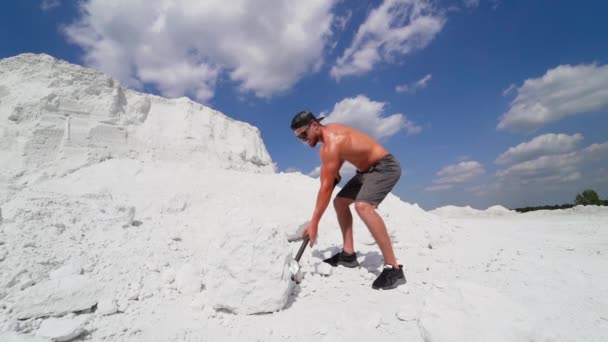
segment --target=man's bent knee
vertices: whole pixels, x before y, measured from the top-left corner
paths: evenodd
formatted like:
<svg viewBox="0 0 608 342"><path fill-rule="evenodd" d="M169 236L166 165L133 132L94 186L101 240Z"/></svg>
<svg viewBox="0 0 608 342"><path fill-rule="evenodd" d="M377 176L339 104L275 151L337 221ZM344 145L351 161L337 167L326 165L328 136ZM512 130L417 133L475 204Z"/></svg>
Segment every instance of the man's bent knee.
<svg viewBox="0 0 608 342"><path fill-rule="evenodd" d="M333 201L334 206L336 209L340 209L347 208L354 202L353 200L345 197L335 197Z"/></svg>
<svg viewBox="0 0 608 342"><path fill-rule="evenodd" d="M357 201L356 203L355 201L355 209L359 215L361 215L371 211L374 211L376 206L370 203L361 201Z"/></svg>

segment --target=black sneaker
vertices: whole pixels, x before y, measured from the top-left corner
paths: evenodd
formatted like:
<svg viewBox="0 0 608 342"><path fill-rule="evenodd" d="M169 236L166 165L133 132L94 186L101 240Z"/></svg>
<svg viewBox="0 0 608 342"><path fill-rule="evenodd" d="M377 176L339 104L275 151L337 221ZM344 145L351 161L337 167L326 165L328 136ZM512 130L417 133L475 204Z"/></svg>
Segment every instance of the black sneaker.
<svg viewBox="0 0 608 342"><path fill-rule="evenodd" d="M381 289L385 290L392 289L396 288L398 286L406 283L406 279L403 272L403 266L400 264L398 270L391 265L385 265L383 271L373 283L372 286L373 289Z"/></svg>
<svg viewBox="0 0 608 342"><path fill-rule="evenodd" d="M350 268L354 268L360 266L355 253L350 254L345 252L342 249L342 251L327 259L323 260L325 262L329 264L334 267L341 265Z"/></svg>

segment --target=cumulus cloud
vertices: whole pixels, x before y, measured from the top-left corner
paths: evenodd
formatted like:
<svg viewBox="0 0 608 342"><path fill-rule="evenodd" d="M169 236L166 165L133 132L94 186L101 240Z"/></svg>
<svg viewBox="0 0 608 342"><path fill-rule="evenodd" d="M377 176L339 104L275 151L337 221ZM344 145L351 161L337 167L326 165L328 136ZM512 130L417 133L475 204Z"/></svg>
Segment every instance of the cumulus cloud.
<svg viewBox="0 0 608 342"><path fill-rule="evenodd" d="M504 90L503 91L502 95L504 96L508 96L509 95L518 88L517 87L515 84L512 84Z"/></svg>
<svg viewBox="0 0 608 342"><path fill-rule="evenodd" d="M340 31L344 30L347 25L350 21L353 13L352 10L347 10L344 15L340 16L337 16L334 21L334 25L336 29Z"/></svg>
<svg viewBox="0 0 608 342"><path fill-rule="evenodd" d="M432 4L430 0L385 0L380 6L372 11L358 30L350 46L337 61L331 70L331 75L336 79L351 75L360 75L371 71L375 65L381 62L391 62L418 49L426 47L442 29L446 20Z"/></svg>
<svg viewBox="0 0 608 342"><path fill-rule="evenodd" d="M408 120L406 116L400 113L394 114L384 117L384 108L386 104L382 102L373 101L363 95L359 95L353 98L347 98L335 104L333 110L327 117L327 122L336 122L346 124L369 134L373 137L379 139L386 138L394 135L403 130L408 134L415 134L421 132L421 127Z"/></svg>
<svg viewBox="0 0 608 342"><path fill-rule="evenodd" d="M551 155L544 155L532 160L527 160L523 162L515 164L505 169L498 171L496 175L499 181L506 183L513 182L521 184L537 183L558 182L558 183L575 181L582 178L584 174L588 174L595 169L606 166L606 162L608 159L608 142L593 144L583 149L566 153Z"/></svg>
<svg viewBox="0 0 608 342"><path fill-rule="evenodd" d="M340 175L342 178L342 184L345 184L345 181L347 181L355 175L357 169L350 163L345 161L339 171ZM320 176L320 172L321 166L317 166L310 172L307 175L311 177L316 178Z"/></svg>
<svg viewBox="0 0 608 342"><path fill-rule="evenodd" d="M572 145L578 145L578 136L574 135L563 139L568 142L560 146L564 153L556 153L556 150L549 150L547 154L539 155L537 153L529 154L523 148L518 151L526 154L524 158L516 158L508 162L509 165L498 170L491 182L475 186L465 190L481 198L485 202L490 201L513 207L531 206L535 205L572 203L576 194L586 189L590 188L602 193L608 193L608 148L608 142L596 143L583 148L573 148ZM528 147L531 151L536 144L531 143Z"/></svg>
<svg viewBox="0 0 608 342"><path fill-rule="evenodd" d="M608 110L608 65L600 66L596 64L589 65L562 65L547 71L545 75L539 78L527 79L517 91L517 96L511 103L510 109L500 117L497 129L519 132L531 132L549 123L557 121L569 116L598 111Z"/></svg>
<svg viewBox="0 0 608 342"><path fill-rule="evenodd" d="M545 134L535 138L528 142L522 143L514 147L512 147L498 157L495 162L501 165L517 163L538 158L545 155L552 155L561 154L573 151L577 149L579 143L583 140L583 136L580 134L569 135L563 134Z"/></svg>
<svg viewBox="0 0 608 342"><path fill-rule="evenodd" d="M474 8L479 6L480 0L463 0L465 6L469 8Z"/></svg>
<svg viewBox="0 0 608 342"><path fill-rule="evenodd" d="M481 175L485 174L485 170L479 162L475 161L464 161L459 163L446 166L437 173L437 178L433 180L433 184L424 190L431 191L435 191L451 189L455 186L466 183Z"/></svg>
<svg viewBox="0 0 608 342"><path fill-rule="evenodd" d="M47 11L51 10L60 6L61 4L60 0L43 0L41 3L41 8L43 11Z"/></svg>
<svg viewBox="0 0 608 342"><path fill-rule="evenodd" d="M320 172L321 166L317 166L311 171L307 174L307 175L311 177L316 178L320 176Z"/></svg>
<svg viewBox="0 0 608 342"><path fill-rule="evenodd" d="M417 90L426 88L428 86L428 82L431 80L432 76L431 74L427 74L427 75L412 84L407 84L397 85L395 89L397 93L415 93Z"/></svg>
<svg viewBox="0 0 608 342"><path fill-rule="evenodd" d="M204 102L213 96L218 78L224 73L239 85L240 90L254 92L257 96L266 97L288 89L306 73L318 71L323 62L323 53L331 31L333 18L332 9L336 0L293 1L269 0L264 1L246 0L225 1L217 0L181 0L177 1L155 0L120 1L116 0L87 0L81 3L81 18L64 29L69 40L83 48L87 65L103 70L130 86L140 88L147 83L157 86L163 95L172 96L185 93Z"/></svg>

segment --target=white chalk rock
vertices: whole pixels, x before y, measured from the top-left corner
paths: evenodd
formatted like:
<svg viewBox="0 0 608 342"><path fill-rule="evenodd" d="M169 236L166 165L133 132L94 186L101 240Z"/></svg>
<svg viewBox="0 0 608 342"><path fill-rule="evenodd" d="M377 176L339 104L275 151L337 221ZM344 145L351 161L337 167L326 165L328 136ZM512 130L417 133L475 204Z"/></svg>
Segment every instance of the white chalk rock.
<svg viewBox="0 0 608 342"><path fill-rule="evenodd" d="M133 225L136 209L133 205L128 207L121 207L119 208L119 212L123 213L124 218L125 222L122 227L126 228Z"/></svg>
<svg viewBox="0 0 608 342"><path fill-rule="evenodd" d="M290 227L286 227L286 233L288 241L291 242L302 240L302 235L305 229L309 222L304 222L298 226Z"/></svg>
<svg viewBox="0 0 608 342"><path fill-rule="evenodd" d="M78 262L74 261L71 261L54 270L49 273L49 277L52 279L57 279L70 276L76 275L80 275L83 273L83 269L82 265Z"/></svg>
<svg viewBox="0 0 608 342"><path fill-rule="evenodd" d="M125 312L128 310L129 306L130 305L128 300L125 298L121 300L117 303L118 305L118 312Z"/></svg>
<svg viewBox="0 0 608 342"><path fill-rule="evenodd" d="M160 272L160 268L158 264L154 262L148 262L147 261L146 266L151 272Z"/></svg>
<svg viewBox="0 0 608 342"><path fill-rule="evenodd" d="M378 277L375 274L368 271L363 275L366 280L374 280Z"/></svg>
<svg viewBox="0 0 608 342"><path fill-rule="evenodd" d="M110 315L114 314L118 312L118 306L115 300L113 299L107 298L103 298L98 302L97 307L97 312L101 315Z"/></svg>
<svg viewBox="0 0 608 342"><path fill-rule="evenodd" d="M376 312L373 312L369 317L365 324L367 328L371 329L375 329L379 327L380 326L382 322L382 318L380 313Z"/></svg>
<svg viewBox="0 0 608 342"><path fill-rule="evenodd" d="M27 276L21 280L18 286L19 288L19 289L23 290L34 285L35 283L35 281L28 276Z"/></svg>
<svg viewBox="0 0 608 342"><path fill-rule="evenodd" d="M315 272L320 275L324 276L328 276L332 274L332 266L327 263L323 262L322 262L315 264Z"/></svg>
<svg viewBox="0 0 608 342"><path fill-rule="evenodd" d="M328 327L324 325L322 325L319 329L319 334L324 335L326 335L329 331Z"/></svg>
<svg viewBox="0 0 608 342"><path fill-rule="evenodd" d="M161 278L164 284L170 284L174 282L176 276L176 272L173 269L169 268L164 270L163 270L161 274Z"/></svg>
<svg viewBox="0 0 608 342"><path fill-rule="evenodd" d="M190 263L183 265L177 273L175 277L175 284L177 288L181 293L188 294L193 294L197 293L201 291L202 283L202 274L201 267L197 267Z"/></svg>
<svg viewBox="0 0 608 342"><path fill-rule="evenodd" d="M203 310L207 302L207 299L204 293L198 293L194 298L190 305L193 309L202 310Z"/></svg>
<svg viewBox="0 0 608 342"><path fill-rule="evenodd" d="M0 333L0 341L5 342L52 342L49 339L35 336L31 335L21 334L14 332L4 332Z"/></svg>
<svg viewBox="0 0 608 342"><path fill-rule="evenodd" d="M402 321L414 321L418 319L419 313L417 309L413 306L409 305L407 306L402 307L397 311L396 316L397 318Z"/></svg>
<svg viewBox="0 0 608 342"><path fill-rule="evenodd" d="M18 319L25 319L34 317L55 316L63 315L67 313L89 309L97 303L101 292L100 286L92 279L88 277L79 275L56 279L52 279L32 286L19 293L13 310L16 314Z"/></svg>
<svg viewBox="0 0 608 342"><path fill-rule="evenodd" d="M204 282L210 303L215 309L225 309L238 314L250 314L279 311L286 305L292 285L289 265L291 258L291 252L283 231L275 227L261 227L251 222L229 222L224 224L223 231L210 245L206 262Z"/></svg>
<svg viewBox="0 0 608 342"><path fill-rule="evenodd" d="M431 342L464 341L478 342L487 341L501 342L514 341L530 341L535 340L535 326L524 309L508 298L493 289L473 283L458 281L443 290L436 290L426 298L418 322L419 330L424 341Z"/></svg>
<svg viewBox="0 0 608 342"><path fill-rule="evenodd" d="M8 251L6 249L2 248L1 250L0 248L0 261L4 261L8 255Z"/></svg>
<svg viewBox="0 0 608 342"><path fill-rule="evenodd" d="M129 284L129 288L127 292L127 299L130 300L138 300L141 293L142 288L142 284L138 281Z"/></svg>
<svg viewBox="0 0 608 342"><path fill-rule="evenodd" d="M189 199L184 195L175 195L166 203L164 205L161 212L164 213L179 213L185 211L186 209L189 205Z"/></svg>
<svg viewBox="0 0 608 342"><path fill-rule="evenodd" d="M216 311L210 306L204 306L202 310L202 313L203 317L208 318L215 318L217 315Z"/></svg>
<svg viewBox="0 0 608 342"><path fill-rule="evenodd" d="M36 333L37 336L51 339L58 342L69 341L77 337L84 332L84 325L87 321L87 317L76 317L74 318L50 318L43 321Z"/></svg>

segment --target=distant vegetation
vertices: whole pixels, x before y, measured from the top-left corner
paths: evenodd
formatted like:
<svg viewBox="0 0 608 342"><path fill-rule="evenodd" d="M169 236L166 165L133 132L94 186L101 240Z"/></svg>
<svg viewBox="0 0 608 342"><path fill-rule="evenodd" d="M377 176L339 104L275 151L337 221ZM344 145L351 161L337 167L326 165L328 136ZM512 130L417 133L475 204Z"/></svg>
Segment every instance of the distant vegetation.
<svg viewBox="0 0 608 342"><path fill-rule="evenodd" d="M576 195L574 203L570 204L554 205L549 205L529 207L519 208L514 209L515 211L520 212L526 212L538 210L547 210L566 209L571 208L577 205L589 205L608 206L608 200L601 200L598 195L594 190L588 189Z"/></svg>

